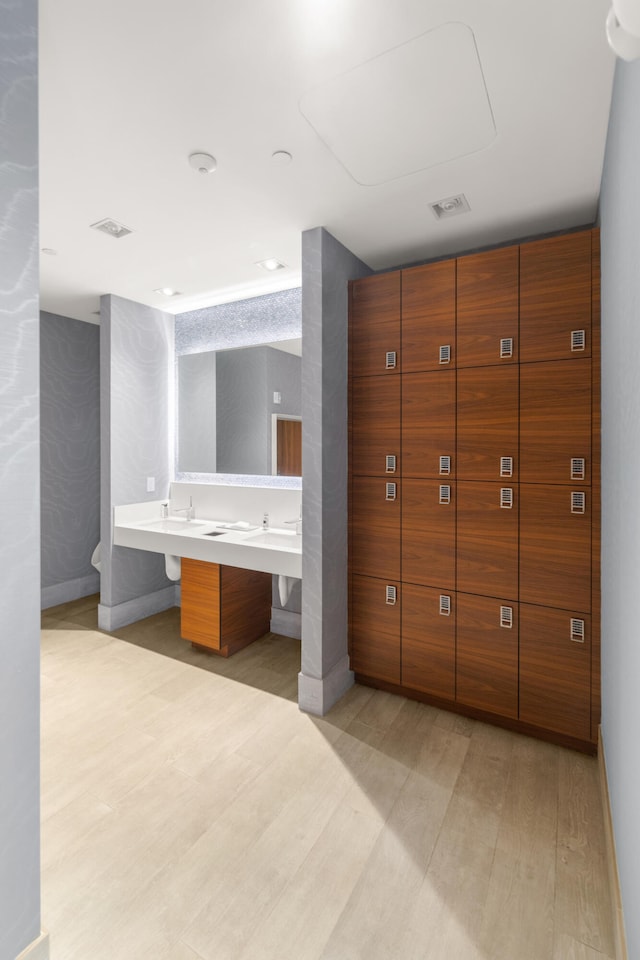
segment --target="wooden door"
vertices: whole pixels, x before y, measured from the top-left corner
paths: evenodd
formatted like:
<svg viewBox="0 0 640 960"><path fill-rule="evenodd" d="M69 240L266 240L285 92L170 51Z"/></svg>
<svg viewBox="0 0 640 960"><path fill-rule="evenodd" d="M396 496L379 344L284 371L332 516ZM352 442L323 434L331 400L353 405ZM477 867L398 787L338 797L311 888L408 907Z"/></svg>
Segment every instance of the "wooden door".
<svg viewBox="0 0 640 960"><path fill-rule="evenodd" d="M457 259L457 315L456 362L458 368L491 365L518 364L519 274L519 251L517 246L511 246Z"/></svg>
<svg viewBox="0 0 640 960"><path fill-rule="evenodd" d="M590 618L579 612L520 604L520 720L583 740L590 740L591 639L590 632Z"/></svg>
<svg viewBox="0 0 640 960"><path fill-rule="evenodd" d="M455 371L432 371L402 375L402 477L422 478L455 477L455 440L456 420Z"/></svg>
<svg viewBox="0 0 640 960"><path fill-rule="evenodd" d="M351 628L350 645L351 667L355 673L392 683L399 684L401 675L400 650L400 583L388 580L354 576L351 585ZM391 596L395 590L395 599Z"/></svg>
<svg viewBox="0 0 640 960"><path fill-rule="evenodd" d="M403 581L451 590L455 590L455 484L431 480L412 480L403 480L402 545L401 571Z"/></svg>
<svg viewBox="0 0 640 960"><path fill-rule="evenodd" d="M221 568L219 564L195 560L182 557L181 568L181 638L217 651L221 649L221 635L220 624L221 606L220 602Z"/></svg>
<svg viewBox="0 0 640 960"><path fill-rule="evenodd" d="M518 485L503 486L499 483L464 481L457 484L457 568L456 582L457 590L466 593L518 600Z"/></svg>
<svg viewBox="0 0 640 960"><path fill-rule="evenodd" d="M518 605L506 600L457 594L456 702L502 716L518 718Z"/></svg>
<svg viewBox="0 0 640 960"><path fill-rule="evenodd" d="M521 245L520 251L520 362L542 361L556 359L571 359L591 356L591 230L548 238Z"/></svg>
<svg viewBox="0 0 640 960"><path fill-rule="evenodd" d="M456 310L455 295L456 260L449 260L408 269L402 271L402 372L407 373L428 370L441 370L452 369L455 365L455 322Z"/></svg>
<svg viewBox="0 0 640 960"><path fill-rule="evenodd" d="M373 276L353 281L350 286L349 353L351 377L375 375L397 375L400 371L400 354L401 344L400 321L401 307L400 303L401 277L400 270L390 273Z"/></svg>
<svg viewBox="0 0 640 960"><path fill-rule="evenodd" d="M381 478L354 477L352 481L351 496L350 549L349 559L351 572L374 577L388 577L400 581L401 487L398 481Z"/></svg>
<svg viewBox="0 0 640 960"><path fill-rule="evenodd" d="M400 377L366 377L353 380L351 399L352 404L351 415L352 473L356 475L373 476L383 476L387 474L399 474L400 466ZM395 458L394 462L388 461L389 457Z"/></svg>
<svg viewBox="0 0 640 960"><path fill-rule="evenodd" d="M518 478L518 369L517 364L503 367L482 367L457 370L457 478L467 480L502 480L506 483L516 482Z"/></svg>
<svg viewBox="0 0 640 960"><path fill-rule="evenodd" d="M591 426L592 412L591 361L586 359L527 364L522 366L520 376L520 446L521 466L520 479L524 482L573 484L578 483L589 484L591 479Z"/></svg>
<svg viewBox="0 0 640 960"><path fill-rule="evenodd" d="M402 600L402 684L407 687L427 693L433 696L453 701L455 697L455 593L411 584L404 584Z"/></svg>
<svg viewBox="0 0 640 960"><path fill-rule="evenodd" d="M521 601L533 604L589 612L591 604L591 492L588 487L536 484L520 484L520 581L519 596Z"/></svg>
<svg viewBox="0 0 640 960"><path fill-rule="evenodd" d="M277 475L302 477L302 421L277 418Z"/></svg>

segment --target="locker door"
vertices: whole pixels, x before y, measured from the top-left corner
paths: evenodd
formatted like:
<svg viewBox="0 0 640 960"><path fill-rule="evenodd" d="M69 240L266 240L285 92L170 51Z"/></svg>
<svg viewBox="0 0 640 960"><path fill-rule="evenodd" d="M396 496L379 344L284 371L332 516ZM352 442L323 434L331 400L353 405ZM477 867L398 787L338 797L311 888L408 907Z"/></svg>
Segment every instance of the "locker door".
<svg viewBox="0 0 640 960"><path fill-rule="evenodd" d="M402 375L402 477L427 478L455 477L455 438L456 422L455 371L443 371Z"/></svg>
<svg viewBox="0 0 640 960"><path fill-rule="evenodd" d="M457 484L457 571L456 586L458 591L492 597L506 597L514 600L518 598L518 485L503 486L499 483L464 481Z"/></svg>
<svg viewBox="0 0 640 960"><path fill-rule="evenodd" d="M355 377L375 375L397 375L400 371L400 284L401 274L399 270L391 273L355 280L350 285L349 350L351 376Z"/></svg>
<svg viewBox="0 0 640 960"><path fill-rule="evenodd" d="M510 365L502 368L488 367L461 369L457 371L457 478L465 480L485 480L515 482L518 478L518 365Z"/></svg>
<svg viewBox="0 0 640 960"><path fill-rule="evenodd" d="M455 259L408 269L402 271L402 329L403 373L451 369L455 366L456 268Z"/></svg>
<svg viewBox="0 0 640 960"><path fill-rule="evenodd" d="M367 377L354 380L352 384L351 432L352 452L351 470L354 475L381 476L399 474L400 438L400 377Z"/></svg>
<svg viewBox="0 0 640 960"><path fill-rule="evenodd" d="M590 618L579 612L553 609L525 604L520 604L520 720L583 740L590 738L590 667L591 653Z"/></svg>
<svg viewBox="0 0 640 960"><path fill-rule="evenodd" d="M591 483L591 360L581 359L522 365L520 373L520 455L521 459L520 478L523 482L562 483Z"/></svg>
<svg viewBox="0 0 640 960"><path fill-rule="evenodd" d="M448 700L455 700L455 593L411 584L404 584L402 602L402 685Z"/></svg>
<svg viewBox="0 0 640 960"><path fill-rule="evenodd" d="M549 238L521 245L520 250L520 361L525 362L591 357L591 230L577 233Z"/></svg>
<svg viewBox="0 0 640 960"><path fill-rule="evenodd" d="M516 718L518 713L518 615L517 604L507 600L473 596L458 593L457 599L456 701L461 703L502 716Z"/></svg>
<svg viewBox="0 0 640 960"><path fill-rule="evenodd" d="M591 491L584 487L569 487L561 485L520 484L520 600L524 602L563 609L575 609L585 613L590 611L591 599Z"/></svg>
<svg viewBox="0 0 640 960"><path fill-rule="evenodd" d="M351 598L351 634L350 641L351 667L355 672L392 683L400 684L400 584L392 581L372 579L355 575L352 579Z"/></svg>
<svg viewBox="0 0 640 960"><path fill-rule="evenodd" d="M518 360L519 272L519 251L517 245L457 259L457 367L516 364Z"/></svg>
<svg viewBox="0 0 640 960"><path fill-rule="evenodd" d="M451 590L455 589L455 484L431 480L403 480L402 539L401 579L407 582L440 587Z"/></svg>
<svg viewBox="0 0 640 960"><path fill-rule="evenodd" d="M397 481L380 478L354 477L352 481L351 499L350 546L349 560L351 572L374 577L390 577L395 580L400 580L400 549L401 515L400 485Z"/></svg>

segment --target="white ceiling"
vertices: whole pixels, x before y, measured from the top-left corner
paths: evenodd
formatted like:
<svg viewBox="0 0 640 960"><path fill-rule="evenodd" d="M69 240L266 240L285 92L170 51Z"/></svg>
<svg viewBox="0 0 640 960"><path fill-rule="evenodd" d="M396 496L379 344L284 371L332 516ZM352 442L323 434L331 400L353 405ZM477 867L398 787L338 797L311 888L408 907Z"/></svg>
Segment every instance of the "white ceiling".
<svg viewBox="0 0 640 960"><path fill-rule="evenodd" d="M40 0L41 247L57 251L41 257L41 307L45 310L95 323L100 294L113 293L175 313L300 284L300 232L322 225L375 270L529 235L593 222L596 214L615 58L607 46L604 25L610 0L250 0L109 0ZM438 222L428 204L463 192L471 212ZM438 66L421 40L463 38L466 52L452 44ZM186 159L194 151L207 151L218 159L215 174L197 174ZM118 240L88 228L108 216L133 230ZM395 171L395 178L367 186L357 182L353 168ZM481 109L493 119L469 139L470 112ZM275 256L288 267L267 275L255 262ZM290 165L277 165L270 157L279 149L293 154ZM182 292L171 300L153 292L164 285ZM379 144L380 163L368 163ZM412 157L403 152L404 130Z"/></svg>

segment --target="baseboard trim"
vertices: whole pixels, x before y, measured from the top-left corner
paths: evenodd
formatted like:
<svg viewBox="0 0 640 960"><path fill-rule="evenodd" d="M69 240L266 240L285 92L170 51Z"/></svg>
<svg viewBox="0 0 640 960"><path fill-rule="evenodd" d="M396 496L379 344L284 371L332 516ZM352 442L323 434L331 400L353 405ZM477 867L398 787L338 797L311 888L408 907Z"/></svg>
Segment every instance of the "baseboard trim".
<svg viewBox="0 0 640 960"><path fill-rule="evenodd" d="M271 614L270 628L272 633L296 639L301 639L302 625L302 619L300 613L289 611L276 607L272 607Z"/></svg>
<svg viewBox="0 0 640 960"><path fill-rule="evenodd" d="M615 844L606 766L606 761L601 727L598 727L598 764L605 837L605 847L614 930L615 960L628 960L625 930Z"/></svg>
<svg viewBox="0 0 640 960"><path fill-rule="evenodd" d="M35 940L16 957L16 960L49 960L50 954L49 947L50 943L49 938L49 934L45 932L41 932L40 936Z"/></svg>
<svg viewBox="0 0 640 960"><path fill-rule="evenodd" d="M170 608L176 605L176 588L172 585L154 593L145 595L113 606L107 606L101 603L98 606L98 623L99 629L108 632L112 632L137 621Z"/></svg>
<svg viewBox="0 0 640 960"><path fill-rule="evenodd" d="M298 675L298 704L300 710L318 716L325 716L355 682L354 672L350 669L349 658L347 654L332 669L326 676L319 678L308 676L301 671Z"/></svg>
<svg viewBox="0 0 640 960"><path fill-rule="evenodd" d="M43 610L98 593L100 589L100 574L96 572L86 576L41 588L41 609Z"/></svg>

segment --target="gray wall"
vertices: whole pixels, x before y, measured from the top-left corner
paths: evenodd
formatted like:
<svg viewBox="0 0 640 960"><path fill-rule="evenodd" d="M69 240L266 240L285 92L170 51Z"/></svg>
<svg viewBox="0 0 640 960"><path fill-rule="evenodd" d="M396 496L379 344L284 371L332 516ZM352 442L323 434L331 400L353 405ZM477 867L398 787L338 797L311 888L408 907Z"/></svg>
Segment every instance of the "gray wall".
<svg viewBox="0 0 640 960"><path fill-rule="evenodd" d="M91 555L100 537L99 326L43 312L40 317L41 548L42 607L50 606L93 593L99 589L99 576L90 563Z"/></svg>
<svg viewBox="0 0 640 960"><path fill-rule="evenodd" d="M0 1L0 246L0 499L2 519L0 546L0 957L4 960L14 959L40 933L39 794L39 618L40 604L39 453L38 172L37 143L37 6L35 0L23 0L19 3Z"/></svg>
<svg viewBox="0 0 640 960"><path fill-rule="evenodd" d="M112 295L102 297L100 334L101 406L101 532L102 554L100 626L108 631L170 605L175 592L164 574L164 557L146 552L112 545L112 512L115 505L161 499L168 495L170 476L170 448L173 435L174 348L173 317L158 310ZM146 492L147 477L155 477L155 492Z"/></svg>
<svg viewBox="0 0 640 960"><path fill-rule="evenodd" d="M216 358L217 471L221 473L255 474L262 475L269 473L267 457L268 447L268 428L266 412L267 379L266 356L266 346L257 346L239 350L219 351Z"/></svg>
<svg viewBox="0 0 640 960"><path fill-rule="evenodd" d="M217 472L216 445L216 354L212 350L200 353L187 355L177 358L178 383L177 469L182 472Z"/></svg>
<svg viewBox="0 0 640 960"><path fill-rule="evenodd" d="M348 671L347 628L347 405L348 281L373 272L321 227L302 234L303 290L303 352L302 375L303 401L303 519L302 666L299 694L300 705L311 712L325 712L353 680Z"/></svg>
<svg viewBox="0 0 640 960"><path fill-rule="evenodd" d="M638 174L640 167L640 62L629 63L617 62L601 196L602 292L602 653L603 734L630 958L640 956L640 826L640 764L637 756L640 737L640 447L640 185Z"/></svg>

